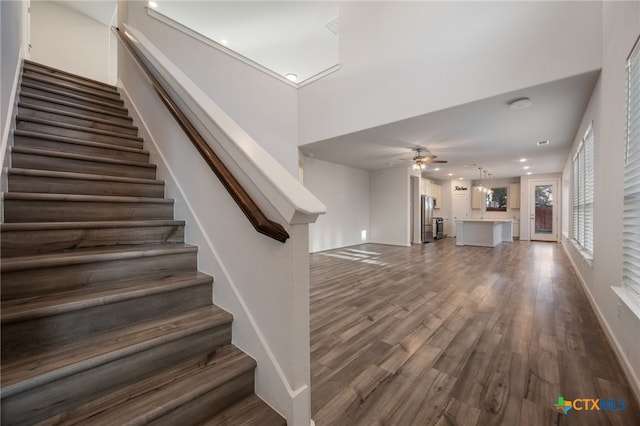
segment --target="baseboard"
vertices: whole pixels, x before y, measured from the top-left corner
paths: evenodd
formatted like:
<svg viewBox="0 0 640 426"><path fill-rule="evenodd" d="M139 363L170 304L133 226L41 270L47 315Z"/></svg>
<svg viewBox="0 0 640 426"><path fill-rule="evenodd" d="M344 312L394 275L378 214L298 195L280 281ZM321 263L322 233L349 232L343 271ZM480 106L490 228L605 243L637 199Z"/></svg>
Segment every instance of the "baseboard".
<svg viewBox="0 0 640 426"><path fill-rule="evenodd" d="M4 162L6 158L6 154L9 147L9 136L10 132L13 127L13 118L15 114L17 93L18 91L18 84L20 80L23 58L23 49L21 48L19 52L19 56L14 74L14 80L11 89L11 93L8 104L7 112L7 116L2 118L4 121L2 140L0 148L0 165L4 166Z"/></svg>
<svg viewBox="0 0 640 426"><path fill-rule="evenodd" d="M22 47L19 51L18 59L14 75L14 80L12 84L11 91L7 108L7 117L0 117L4 125L0 142L0 168L1 166L0 191L3 193L8 191L7 181L9 164L5 164L6 159L11 157L7 155L13 143L12 130L15 127L14 122L17 106L17 100L18 86L21 79L22 69L22 64L24 56L24 50ZM4 201L0 198L0 221L4 222Z"/></svg>

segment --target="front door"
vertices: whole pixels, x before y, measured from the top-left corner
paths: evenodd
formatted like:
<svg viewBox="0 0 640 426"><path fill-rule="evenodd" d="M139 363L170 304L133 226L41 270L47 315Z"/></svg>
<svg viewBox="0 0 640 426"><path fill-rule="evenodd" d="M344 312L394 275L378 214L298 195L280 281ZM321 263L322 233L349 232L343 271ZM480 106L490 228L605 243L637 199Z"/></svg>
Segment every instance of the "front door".
<svg viewBox="0 0 640 426"><path fill-rule="evenodd" d="M532 198L530 216L530 239L541 241L557 241L557 219L559 208L557 204L559 198L557 192L557 180L539 180L531 181L530 187Z"/></svg>

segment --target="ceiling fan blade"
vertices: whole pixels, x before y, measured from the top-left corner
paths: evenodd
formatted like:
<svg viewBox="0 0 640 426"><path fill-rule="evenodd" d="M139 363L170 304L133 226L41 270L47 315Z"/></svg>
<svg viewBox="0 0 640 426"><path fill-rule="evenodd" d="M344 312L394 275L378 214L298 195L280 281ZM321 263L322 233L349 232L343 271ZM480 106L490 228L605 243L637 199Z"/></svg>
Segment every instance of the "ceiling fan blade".
<svg viewBox="0 0 640 426"><path fill-rule="evenodd" d="M429 161L429 163L439 163L443 164L449 162L446 160L431 160L433 161Z"/></svg>

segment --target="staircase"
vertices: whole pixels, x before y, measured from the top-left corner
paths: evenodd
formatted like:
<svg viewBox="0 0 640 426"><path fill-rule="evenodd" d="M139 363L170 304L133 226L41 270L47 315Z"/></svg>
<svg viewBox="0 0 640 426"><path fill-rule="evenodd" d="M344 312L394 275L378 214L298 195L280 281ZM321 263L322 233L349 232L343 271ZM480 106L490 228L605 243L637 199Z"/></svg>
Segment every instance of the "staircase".
<svg viewBox="0 0 640 426"><path fill-rule="evenodd" d="M286 425L285 420L253 394L255 361L231 344L231 315L211 303L213 278L197 271L197 248L184 243L184 223L173 218L173 201L164 198L164 183L155 179L156 171L116 88L25 60L8 179L8 192L4 193L4 222L1 226L1 423L5 425L52 424L113 425Z"/></svg>

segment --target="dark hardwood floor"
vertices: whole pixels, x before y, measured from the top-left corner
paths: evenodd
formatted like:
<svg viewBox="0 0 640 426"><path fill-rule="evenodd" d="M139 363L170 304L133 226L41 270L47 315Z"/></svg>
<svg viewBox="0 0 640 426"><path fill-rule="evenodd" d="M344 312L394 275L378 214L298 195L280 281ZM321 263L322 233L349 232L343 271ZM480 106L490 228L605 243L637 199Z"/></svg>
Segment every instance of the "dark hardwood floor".
<svg viewBox="0 0 640 426"><path fill-rule="evenodd" d="M560 245L553 243L521 242L504 243L495 248L457 247L453 238L411 248L366 244L310 255L311 293L311 354L312 412L316 425L560 425L640 425L640 411L619 365ZM569 411L566 415L553 408L561 395L566 401L581 398L625 400L626 410Z"/></svg>

